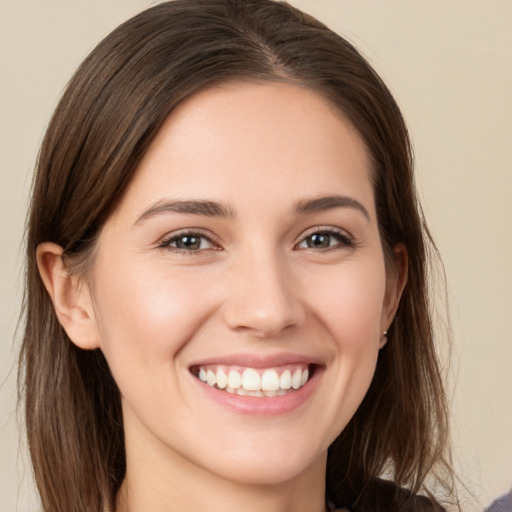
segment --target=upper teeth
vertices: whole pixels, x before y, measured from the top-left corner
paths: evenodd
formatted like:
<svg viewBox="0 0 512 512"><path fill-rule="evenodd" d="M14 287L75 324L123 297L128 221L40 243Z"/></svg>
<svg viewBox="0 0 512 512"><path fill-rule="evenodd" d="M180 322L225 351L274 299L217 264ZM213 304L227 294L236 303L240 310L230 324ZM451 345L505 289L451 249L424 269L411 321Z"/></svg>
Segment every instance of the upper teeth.
<svg viewBox="0 0 512 512"><path fill-rule="evenodd" d="M241 394L245 391L255 396L272 396L276 394L282 394L291 389L296 390L305 385L309 377L308 367L296 366L291 368L258 370L253 368L246 368L241 372L237 369L233 368L217 367L200 367L197 375L201 381L205 382L210 386ZM260 392L265 392L264 395Z"/></svg>

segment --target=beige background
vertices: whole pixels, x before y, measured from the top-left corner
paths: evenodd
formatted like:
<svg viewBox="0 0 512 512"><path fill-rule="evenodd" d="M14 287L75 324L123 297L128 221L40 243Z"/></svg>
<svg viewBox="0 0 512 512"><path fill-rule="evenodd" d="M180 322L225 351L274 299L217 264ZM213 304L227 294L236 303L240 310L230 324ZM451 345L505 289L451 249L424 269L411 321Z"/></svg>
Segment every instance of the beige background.
<svg viewBox="0 0 512 512"><path fill-rule="evenodd" d="M394 92L409 122L417 156L418 184L428 220L445 261L455 342L451 378L456 384L453 394L454 444L458 474L475 497L466 499L463 510L477 512L495 496L512 486L512 204L512 0L427 0L295 0L295 4L313 14L350 39L363 51ZM0 0L0 333L0 512L38 510L31 482L31 472L23 446L19 449L15 408L15 362L17 345L13 340L21 298L21 241L31 172L45 126L66 81L88 51L118 23L153 3L148 0Z"/></svg>

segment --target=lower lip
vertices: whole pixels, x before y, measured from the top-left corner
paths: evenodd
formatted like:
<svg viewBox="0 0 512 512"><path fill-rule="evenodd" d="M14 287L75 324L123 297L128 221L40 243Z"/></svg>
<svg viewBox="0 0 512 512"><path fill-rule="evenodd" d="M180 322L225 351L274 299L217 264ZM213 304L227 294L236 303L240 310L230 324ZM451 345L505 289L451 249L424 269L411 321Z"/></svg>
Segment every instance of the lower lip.
<svg viewBox="0 0 512 512"><path fill-rule="evenodd" d="M303 405L313 393L317 385L321 372L318 366L311 377L305 385L297 390L286 393L288 394L272 397L257 397L243 396L227 392L208 385L192 375L191 376L205 395L210 399L224 407L243 414L258 416L273 416L284 415L297 409Z"/></svg>

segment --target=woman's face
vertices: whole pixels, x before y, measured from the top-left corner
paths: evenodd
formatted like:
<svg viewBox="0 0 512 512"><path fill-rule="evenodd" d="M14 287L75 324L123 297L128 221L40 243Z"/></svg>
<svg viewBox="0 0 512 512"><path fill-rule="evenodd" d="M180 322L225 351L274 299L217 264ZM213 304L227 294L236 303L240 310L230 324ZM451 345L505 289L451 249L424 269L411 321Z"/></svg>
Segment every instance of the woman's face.
<svg viewBox="0 0 512 512"><path fill-rule="evenodd" d="M308 471L324 471L327 448L349 421L365 395L373 376L383 331L389 326L397 300L397 284L387 279L374 202L368 153L357 131L321 97L310 90L282 84L231 84L208 89L184 101L167 119L141 163L122 200L102 230L89 279L96 340L106 358L122 395L128 461L148 462L154 466L206 472L234 481L256 483L284 482Z"/></svg>

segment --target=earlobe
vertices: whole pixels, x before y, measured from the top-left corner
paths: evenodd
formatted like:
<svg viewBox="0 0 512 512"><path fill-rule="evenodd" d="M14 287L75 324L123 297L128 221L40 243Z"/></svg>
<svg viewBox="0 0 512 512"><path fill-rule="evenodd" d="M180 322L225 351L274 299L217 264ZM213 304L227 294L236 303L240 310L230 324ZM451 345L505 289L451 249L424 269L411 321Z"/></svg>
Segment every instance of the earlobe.
<svg viewBox="0 0 512 512"><path fill-rule="evenodd" d="M86 283L77 276L69 273L63 260L63 250L59 245L49 242L44 242L38 246L36 254L38 268L43 282L50 296L58 319L73 343L82 349L91 350L99 347L99 337L97 331L93 305L89 289Z"/></svg>
<svg viewBox="0 0 512 512"><path fill-rule="evenodd" d="M384 331L381 336L379 343L379 349L383 348L386 345L387 341L387 331Z"/></svg>
<svg viewBox="0 0 512 512"><path fill-rule="evenodd" d="M400 302L401 297L407 281L408 271L408 256L407 251L404 245L400 243L395 246L393 250L393 254L394 260L393 265L393 269L388 277L387 282L386 296L383 311L381 328L383 333L380 343L381 349L387 341L387 332L394 318Z"/></svg>

